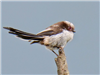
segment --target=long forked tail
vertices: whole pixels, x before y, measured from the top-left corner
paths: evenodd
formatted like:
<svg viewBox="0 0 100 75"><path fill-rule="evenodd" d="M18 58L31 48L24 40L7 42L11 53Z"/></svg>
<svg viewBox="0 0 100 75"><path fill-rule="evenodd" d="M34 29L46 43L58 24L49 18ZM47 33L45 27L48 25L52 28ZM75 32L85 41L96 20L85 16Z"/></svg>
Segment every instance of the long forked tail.
<svg viewBox="0 0 100 75"><path fill-rule="evenodd" d="M29 33L16 29L15 29L11 27L2 27L5 29L9 30L9 33L12 34L13 34L20 38L28 40L38 40L39 41L45 39L41 36L37 36L39 35Z"/></svg>

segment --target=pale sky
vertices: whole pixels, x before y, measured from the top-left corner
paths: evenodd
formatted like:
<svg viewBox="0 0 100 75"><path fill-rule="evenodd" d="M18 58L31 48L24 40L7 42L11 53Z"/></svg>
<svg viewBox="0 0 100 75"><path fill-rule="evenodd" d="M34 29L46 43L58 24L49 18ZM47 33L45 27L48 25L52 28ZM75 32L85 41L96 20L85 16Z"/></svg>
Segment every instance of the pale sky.
<svg viewBox="0 0 100 75"><path fill-rule="evenodd" d="M57 22L66 20L72 22L75 26L76 33L74 35L74 39L66 45L65 49L65 53L67 57L68 67L69 71L71 75L76 74L83 75L83 74L87 75L92 74L96 75L99 74L99 2L66 2L68 1L62 2L40 2L36 1L38 2L2 2L2 21L1 23L2 27L7 26L11 27L35 34L43 30L49 26ZM37 44L30 45L30 43L19 39L10 34L8 34L8 31L2 28L2 68L2 74L35 74L54 74L56 75L57 73L57 69L56 64L54 60L56 57L51 51L46 49L44 46Z"/></svg>

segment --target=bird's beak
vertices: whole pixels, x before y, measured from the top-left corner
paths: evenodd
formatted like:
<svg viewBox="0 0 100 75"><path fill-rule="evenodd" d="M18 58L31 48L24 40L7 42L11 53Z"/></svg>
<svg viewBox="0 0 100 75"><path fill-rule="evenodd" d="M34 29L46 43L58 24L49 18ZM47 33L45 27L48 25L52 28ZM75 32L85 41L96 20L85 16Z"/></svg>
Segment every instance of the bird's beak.
<svg viewBox="0 0 100 75"><path fill-rule="evenodd" d="M73 30L73 33L77 32Z"/></svg>

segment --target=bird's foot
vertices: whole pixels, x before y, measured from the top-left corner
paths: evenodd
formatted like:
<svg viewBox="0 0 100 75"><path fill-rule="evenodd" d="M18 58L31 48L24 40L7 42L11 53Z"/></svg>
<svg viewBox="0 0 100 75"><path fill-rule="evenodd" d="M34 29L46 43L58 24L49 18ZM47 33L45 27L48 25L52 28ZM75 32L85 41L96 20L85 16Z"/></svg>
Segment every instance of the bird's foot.
<svg viewBox="0 0 100 75"><path fill-rule="evenodd" d="M63 49L61 46L59 49L59 54L61 54Z"/></svg>

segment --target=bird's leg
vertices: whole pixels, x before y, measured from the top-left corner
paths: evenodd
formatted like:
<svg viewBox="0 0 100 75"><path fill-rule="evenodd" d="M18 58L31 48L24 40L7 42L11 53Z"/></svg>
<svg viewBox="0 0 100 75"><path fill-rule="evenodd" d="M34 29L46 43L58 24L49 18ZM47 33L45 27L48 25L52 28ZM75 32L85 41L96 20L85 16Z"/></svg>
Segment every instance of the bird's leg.
<svg viewBox="0 0 100 75"><path fill-rule="evenodd" d="M58 55L53 49L52 52L58 56Z"/></svg>

